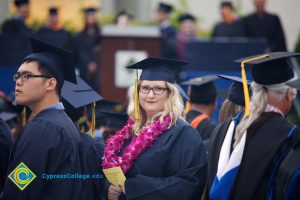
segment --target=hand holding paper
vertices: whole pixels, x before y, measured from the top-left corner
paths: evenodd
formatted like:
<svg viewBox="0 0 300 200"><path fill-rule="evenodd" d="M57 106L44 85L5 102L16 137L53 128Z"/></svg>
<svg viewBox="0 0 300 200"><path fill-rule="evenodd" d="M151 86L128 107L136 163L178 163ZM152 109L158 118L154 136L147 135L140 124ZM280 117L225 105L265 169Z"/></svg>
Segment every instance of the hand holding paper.
<svg viewBox="0 0 300 200"><path fill-rule="evenodd" d="M118 167L120 166L111 168L105 169L103 169L103 171L107 179L112 185L117 186L123 186L125 182L126 178L120 167Z"/></svg>

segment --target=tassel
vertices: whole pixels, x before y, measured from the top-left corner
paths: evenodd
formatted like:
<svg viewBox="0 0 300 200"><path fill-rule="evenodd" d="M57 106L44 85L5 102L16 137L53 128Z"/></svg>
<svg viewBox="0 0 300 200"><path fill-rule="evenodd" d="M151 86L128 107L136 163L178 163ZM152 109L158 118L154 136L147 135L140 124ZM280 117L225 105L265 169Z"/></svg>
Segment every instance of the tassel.
<svg viewBox="0 0 300 200"><path fill-rule="evenodd" d="M184 112L185 115L190 111L191 107L191 105L189 101L187 101L186 104ZM188 96L190 99L191 90L191 86L189 86L188 89Z"/></svg>
<svg viewBox="0 0 300 200"><path fill-rule="evenodd" d="M247 80L246 73L244 67L245 63L246 63L257 60L271 56L268 54L263 54L265 55L258 56L253 58L247 59L241 62L241 71L243 87L244 92L245 106L245 111L244 115L247 116L250 114L250 99L249 92L247 84Z"/></svg>
<svg viewBox="0 0 300 200"><path fill-rule="evenodd" d="M137 120L137 122L140 118L139 106L138 91L138 72L136 69L136 77L135 84L134 99L134 104L135 120Z"/></svg>
<svg viewBox="0 0 300 200"><path fill-rule="evenodd" d="M95 136L95 125L96 121L95 110L96 104L94 101L92 109L92 113L91 126L89 132L94 139Z"/></svg>
<svg viewBox="0 0 300 200"><path fill-rule="evenodd" d="M22 112L22 126L23 128L26 124L26 108L24 105Z"/></svg>

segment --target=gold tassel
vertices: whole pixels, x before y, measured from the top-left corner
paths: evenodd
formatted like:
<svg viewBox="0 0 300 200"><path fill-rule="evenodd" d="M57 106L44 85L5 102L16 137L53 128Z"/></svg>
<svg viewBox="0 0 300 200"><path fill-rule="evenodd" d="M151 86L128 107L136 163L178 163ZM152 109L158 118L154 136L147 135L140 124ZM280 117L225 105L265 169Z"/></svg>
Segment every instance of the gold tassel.
<svg viewBox="0 0 300 200"><path fill-rule="evenodd" d="M22 126L23 128L26 124L26 108L24 105L22 112Z"/></svg>
<svg viewBox="0 0 300 200"><path fill-rule="evenodd" d="M135 116L135 120L138 120L136 121L140 120L139 104L138 93L138 72L136 69L136 77L135 84L134 99L134 106Z"/></svg>
<svg viewBox="0 0 300 200"><path fill-rule="evenodd" d="M96 121L95 110L96 104L94 101L92 109L92 113L91 126L89 132L94 139L95 136L95 125Z"/></svg>
<svg viewBox="0 0 300 200"><path fill-rule="evenodd" d="M253 58L247 59L241 62L241 71L243 86L244 93L245 105L245 114L243 115L248 116L250 113L250 108L249 103L250 105L250 99L247 81L246 73L244 67L245 63L257 60L271 56L268 54L263 54L265 55L258 56Z"/></svg>
<svg viewBox="0 0 300 200"><path fill-rule="evenodd" d="M191 105L189 101L187 101L186 104L184 112L185 115L190 111L191 107ZM188 96L190 99L191 90L191 86L189 86L188 89Z"/></svg>

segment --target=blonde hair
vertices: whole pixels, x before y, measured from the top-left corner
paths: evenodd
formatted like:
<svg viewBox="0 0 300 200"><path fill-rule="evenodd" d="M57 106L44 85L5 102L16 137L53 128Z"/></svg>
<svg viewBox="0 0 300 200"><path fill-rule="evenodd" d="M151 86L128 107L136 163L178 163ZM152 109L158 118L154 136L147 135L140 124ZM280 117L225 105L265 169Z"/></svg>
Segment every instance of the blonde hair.
<svg viewBox="0 0 300 200"><path fill-rule="evenodd" d="M219 123L221 123L228 119L230 119L236 115L239 112L244 109L244 107L240 105L236 104L231 101L227 99L222 103L221 109L220 107L219 118Z"/></svg>
<svg viewBox="0 0 300 200"><path fill-rule="evenodd" d="M290 87L284 84L285 83L280 84L268 85L262 85L254 82L253 81L251 85L252 89L251 106L251 110L250 115L246 117L244 116L241 121L237 126L236 130L234 147L237 145L245 132L250 126L265 110L268 103L268 98L267 93L271 96L278 102L282 101L287 92Z"/></svg>
<svg viewBox="0 0 300 200"><path fill-rule="evenodd" d="M164 108L164 110L154 115L151 120L151 124L158 116L161 123L166 115L170 115L171 117L171 123L169 127L175 124L176 122L181 116L183 112L184 108L182 97L180 95L176 86L170 83L166 82L165 81L167 89L168 94L168 98L165 103ZM147 121L145 110L139 105L140 113L140 120L134 122L133 129L134 133L137 133L141 131L145 125ZM134 86L131 86L128 90L128 99L129 101L127 111L130 118L134 119ZM139 87L142 82L141 80L138 85Z"/></svg>

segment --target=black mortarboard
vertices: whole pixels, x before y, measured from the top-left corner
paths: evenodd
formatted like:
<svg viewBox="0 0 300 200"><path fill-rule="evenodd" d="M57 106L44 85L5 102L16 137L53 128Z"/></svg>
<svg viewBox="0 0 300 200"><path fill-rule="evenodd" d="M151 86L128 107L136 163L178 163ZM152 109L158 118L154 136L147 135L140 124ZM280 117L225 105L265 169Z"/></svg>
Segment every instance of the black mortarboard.
<svg viewBox="0 0 300 200"><path fill-rule="evenodd" d="M150 57L129 66L127 66L127 68L132 69L142 69L142 74L141 72L140 80L146 80L155 81L159 80L168 82L173 83L175 82L175 76L174 72L175 70L188 64L188 62L177 60L161 58Z"/></svg>
<svg viewBox="0 0 300 200"><path fill-rule="evenodd" d="M191 86L190 89L189 93L190 97L190 102L193 103L211 103L211 101L213 101L217 94L217 90L214 81L219 78L215 75L209 75L207 76L190 79L189 81L183 82L182 81L181 85L187 85Z"/></svg>
<svg viewBox="0 0 300 200"><path fill-rule="evenodd" d="M31 38L31 42L32 48L33 53L24 58L24 61L31 59L36 60L42 63L55 77L61 85L62 87L64 79L65 80L76 84L76 78L73 60L73 56L71 52L67 50L61 48L41 41L36 39Z"/></svg>
<svg viewBox="0 0 300 200"><path fill-rule="evenodd" d="M66 100L68 102L75 108L83 107L92 103L100 100L103 99L100 95L78 76L76 76L77 82L77 84L74 84L67 81L65 81L62 88L61 93L62 98Z"/></svg>
<svg viewBox="0 0 300 200"><path fill-rule="evenodd" d="M84 106L94 103L102 99L102 97L96 92L86 83L80 78L81 77L76 76L77 82L77 84L74 84L67 81L65 81L61 91L61 96L62 96L65 109L66 112L73 121L78 121L80 117L82 117L84 109ZM93 104L92 111L92 119L90 132L93 137L94 137L95 127L95 104Z"/></svg>
<svg viewBox="0 0 300 200"><path fill-rule="evenodd" d="M98 8L92 7L88 7L84 9L85 14L88 14L93 13L98 11Z"/></svg>
<svg viewBox="0 0 300 200"><path fill-rule="evenodd" d="M178 17L178 20L180 23L186 20L196 21L196 18L192 15L188 13L184 13L186 14L182 14L182 15Z"/></svg>
<svg viewBox="0 0 300 200"><path fill-rule="evenodd" d="M102 99L101 101L97 103L96 108L96 120L102 120L107 116L102 112L120 112L124 110L124 106L121 103L105 99ZM89 110L88 114L88 118L92 117L91 116L91 112Z"/></svg>
<svg viewBox="0 0 300 200"><path fill-rule="evenodd" d="M8 100L4 97L1 96L0 99L0 118L4 120L4 121L8 121L14 118L19 114L21 113L20 110L20 109L15 106Z"/></svg>
<svg viewBox="0 0 300 200"><path fill-rule="evenodd" d="M166 13L170 13L171 12L173 8L170 4L165 4L167 3L160 2L158 6L158 10L161 11L165 12Z"/></svg>
<svg viewBox="0 0 300 200"><path fill-rule="evenodd" d="M128 119L128 117L127 113L123 111L124 112L102 111L106 118L106 124L107 128L112 128L119 129L123 127L126 123Z"/></svg>
<svg viewBox="0 0 300 200"><path fill-rule="evenodd" d="M251 73L255 82L264 85L269 85L281 83L285 82L293 78L294 77L294 73L288 61L289 58L293 57L300 56L300 53L280 52L273 52L275 53L264 54L267 55L263 58L252 61L245 63L247 65L253 65L252 68ZM241 62L249 59L258 57L259 55L255 56L253 56L236 60L235 62Z"/></svg>
<svg viewBox="0 0 300 200"><path fill-rule="evenodd" d="M0 118L5 121L6 121L6 122L15 118L15 116L16 118L18 114L16 113L11 112L7 112L3 111L5 112L0 112Z"/></svg>
<svg viewBox="0 0 300 200"><path fill-rule="evenodd" d="M241 106L245 106L244 91L243 89L242 78L236 76L218 75L218 77L228 80L233 81L233 83L231 84L227 94L227 99L236 104ZM250 84L250 82L247 83Z"/></svg>
<svg viewBox="0 0 300 200"><path fill-rule="evenodd" d="M14 3L16 7L17 7L21 6L25 4L29 4L29 0L14 0Z"/></svg>
<svg viewBox="0 0 300 200"><path fill-rule="evenodd" d="M50 7L48 11L50 15L57 15L58 13L58 8L54 7L51 7L51 9Z"/></svg>
<svg viewBox="0 0 300 200"><path fill-rule="evenodd" d="M177 88L180 95L182 96L183 100L187 101L191 101L190 100L188 96L184 90L183 90L181 86L176 83L174 84L176 88Z"/></svg>

